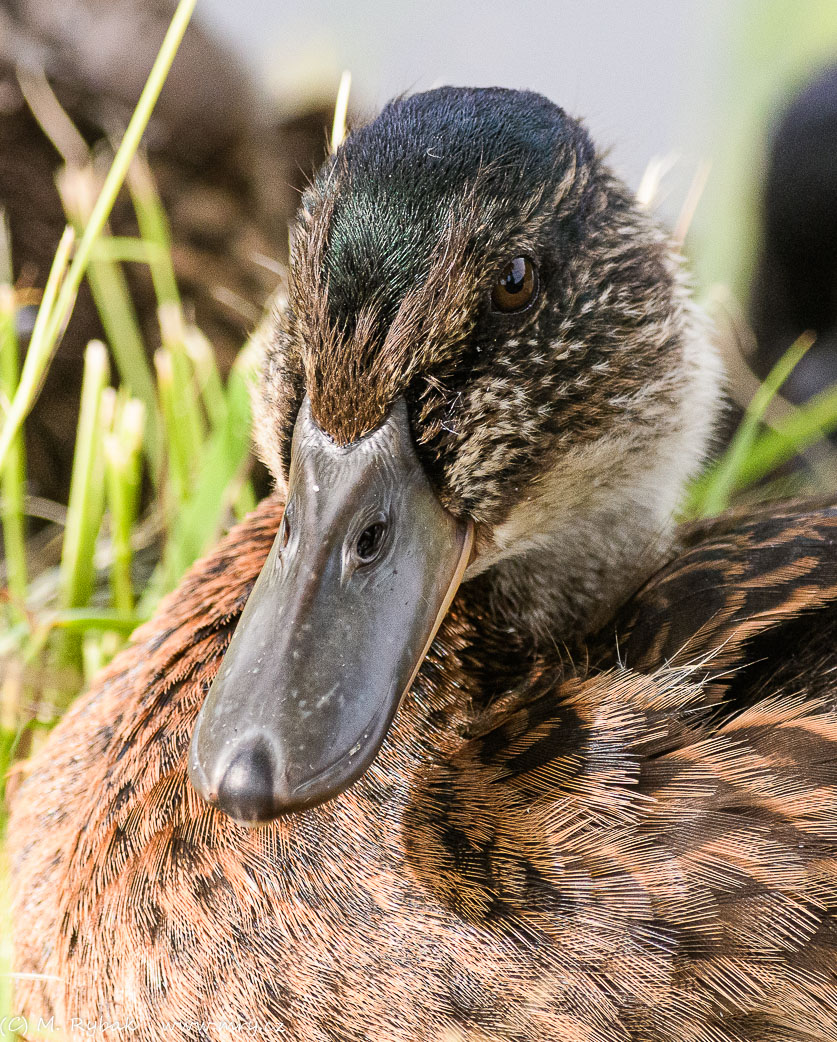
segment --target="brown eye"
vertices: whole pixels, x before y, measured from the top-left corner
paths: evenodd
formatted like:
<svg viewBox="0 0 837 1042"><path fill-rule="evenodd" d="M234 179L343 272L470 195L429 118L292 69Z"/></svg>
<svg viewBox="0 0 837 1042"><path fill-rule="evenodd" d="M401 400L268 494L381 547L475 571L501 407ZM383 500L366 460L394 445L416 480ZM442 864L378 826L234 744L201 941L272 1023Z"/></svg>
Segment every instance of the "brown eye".
<svg viewBox="0 0 837 1042"><path fill-rule="evenodd" d="M494 309L504 313L518 312L528 307L535 298L538 288L537 272L533 262L528 257L520 256L514 258L506 264L492 290L491 298Z"/></svg>

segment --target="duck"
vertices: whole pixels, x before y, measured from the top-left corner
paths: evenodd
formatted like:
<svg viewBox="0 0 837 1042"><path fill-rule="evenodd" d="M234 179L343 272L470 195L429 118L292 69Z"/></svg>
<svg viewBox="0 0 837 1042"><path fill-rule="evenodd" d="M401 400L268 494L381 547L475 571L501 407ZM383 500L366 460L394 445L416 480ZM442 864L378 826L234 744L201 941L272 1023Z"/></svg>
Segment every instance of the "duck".
<svg viewBox="0 0 837 1042"><path fill-rule="evenodd" d="M18 1013L73 1034L122 1030L139 1039L443 1042L560 1039L570 1042L808 1042L837 1039L837 566L835 502L772 504L678 527L683 488L709 453L722 394L721 367L675 246L609 168L582 123L539 94L508 89L446 87L398 98L347 137L304 194L294 233L287 305L276 315L263 362L253 430L277 488L193 570L52 732L15 793L9 827Z"/></svg>

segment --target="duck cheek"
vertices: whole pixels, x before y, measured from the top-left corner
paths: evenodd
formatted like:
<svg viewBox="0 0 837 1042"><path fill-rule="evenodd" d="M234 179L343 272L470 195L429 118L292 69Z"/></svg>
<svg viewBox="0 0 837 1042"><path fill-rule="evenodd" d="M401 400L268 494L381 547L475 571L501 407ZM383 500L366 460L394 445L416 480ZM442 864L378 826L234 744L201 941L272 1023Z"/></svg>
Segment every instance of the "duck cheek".
<svg viewBox="0 0 837 1042"><path fill-rule="evenodd" d="M189 755L189 776L201 796L236 820L253 825L321 804L347 789L372 763L458 586L471 553L471 527L458 522L439 504L412 450L405 408L398 408L381 428L356 446L339 447L319 436L307 409L297 421L288 496L293 505L292 535L284 528L277 536L196 722ZM363 526L358 540L358 518L381 515L381 503L390 521L382 549ZM347 546L379 551L371 564L347 563Z"/></svg>

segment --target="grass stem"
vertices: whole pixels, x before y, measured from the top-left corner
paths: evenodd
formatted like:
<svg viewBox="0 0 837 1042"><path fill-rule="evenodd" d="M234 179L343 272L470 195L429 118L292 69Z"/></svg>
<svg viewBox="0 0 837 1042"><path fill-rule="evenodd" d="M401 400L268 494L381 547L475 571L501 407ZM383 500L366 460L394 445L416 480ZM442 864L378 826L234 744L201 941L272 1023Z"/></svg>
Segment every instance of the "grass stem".
<svg viewBox="0 0 837 1042"><path fill-rule="evenodd" d="M173 395L172 406L179 429L177 434L183 443L185 454L192 471L205 440L205 426L194 368L186 347L186 324L181 308L175 304L164 304L158 310L163 346L170 358Z"/></svg>
<svg viewBox="0 0 837 1042"><path fill-rule="evenodd" d="M72 261L68 268L53 306L47 307L42 303L43 319L33 332L19 385L0 431L0 467L2 467L14 438L36 400L43 376L70 316L77 292L90 260L94 245L103 230L139 145L195 7L197 0L180 0L139 99L92 210Z"/></svg>
<svg viewBox="0 0 837 1042"><path fill-rule="evenodd" d="M814 341L814 335L807 333L799 337L776 364L755 393L727 450L715 466L692 487L688 515L693 516L713 516L726 509L735 491L752 482L752 472L748 477L747 468L758 454L757 447L760 426L771 402ZM763 473L772 469L769 465Z"/></svg>
<svg viewBox="0 0 837 1042"><path fill-rule="evenodd" d="M139 151L134 157L128 172L128 185L137 218L141 240L154 250L149 264L158 306L167 304L179 307L181 302L172 259L170 228L151 171L144 156Z"/></svg>
<svg viewBox="0 0 837 1042"><path fill-rule="evenodd" d="M335 153L346 137L348 106L352 79L350 70L343 70L339 84L335 104L330 142L330 153Z"/></svg>
<svg viewBox="0 0 837 1042"><path fill-rule="evenodd" d="M79 416L60 571L60 606L68 610L88 605L93 588L95 543L101 524L104 507L104 470L103 429L111 422L106 413L113 408L113 402L103 394L109 377L108 355L104 344L93 340L86 349ZM78 662L81 646L68 640L62 658L67 662Z"/></svg>
<svg viewBox="0 0 837 1042"><path fill-rule="evenodd" d="M143 401L148 415L146 447L152 479L158 487L162 463L162 447L158 425L155 421L157 415L156 396L151 369L147 359L139 323L124 274L117 261L109 257L100 247L109 240L105 238L98 240L91 254L86 274L97 309L122 382L130 393ZM90 217L96 193L96 174L91 164L83 168L66 167L58 177L59 191L67 214L77 233L82 234Z"/></svg>
<svg viewBox="0 0 837 1042"><path fill-rule="evenodd" d="M194 458L190 453L190 442L182 423L178 406L174 368L171 354L168 350L161 348L155 353L154 360L157 376L157 383L159 398L161 404L166 435L168 484L172 494L173 502L169 505L173 517L186 501L191 483L190 477Z"/></svg>
<svg viewBox="0 0 837 1042"><path fill-rule="evenodd" d="M22 615L25 605L27 581L25 505L26 489L26 473L25 450L22 432L18 432L10 447L9 454L0 472L0 520L2 524L6 580L14 615ZM4 220L0 219L0 252L4 280L0 285L0 398L7 403L13 397L19 378L19 347L16 327L17 315L15 293L11 283L11 260L8 230Z"/></svg>
<svg viewBox="0 0 837 1042"><path fill-rule="evenodd" d="M141 454L145 408L139 399L118 402L112 430L106 435L104 447L105 453L107 498L110 515L110 529L113 554L111 577L114 607L121 616L130 616L134 609L134 596L132 576L132 534L138 513L141 472Z"/></svg>

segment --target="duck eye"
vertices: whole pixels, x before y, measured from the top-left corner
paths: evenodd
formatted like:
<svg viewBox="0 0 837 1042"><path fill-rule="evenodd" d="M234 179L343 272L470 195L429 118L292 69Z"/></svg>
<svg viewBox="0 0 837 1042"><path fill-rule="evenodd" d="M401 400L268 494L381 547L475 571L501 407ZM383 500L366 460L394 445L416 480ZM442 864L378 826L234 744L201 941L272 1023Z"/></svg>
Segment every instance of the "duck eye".
<svg viewBox="0 0 837 1042"><path fill-rule="evenodd" d="M387 528L385 522L379 521L370 525L360 534L356 546L356 552L361 564L369 564L378 556L382 547Z"/></svg>
<svg viewBox="0 0 837 1042"><path fill-rule="evenodd" d="M538 288L537 272L533 262L529 257L519 256L514 258L506 264L492 289L491 297L493 308L501 313L510 313L522 311L530 305L536 296Z"/></svg>

